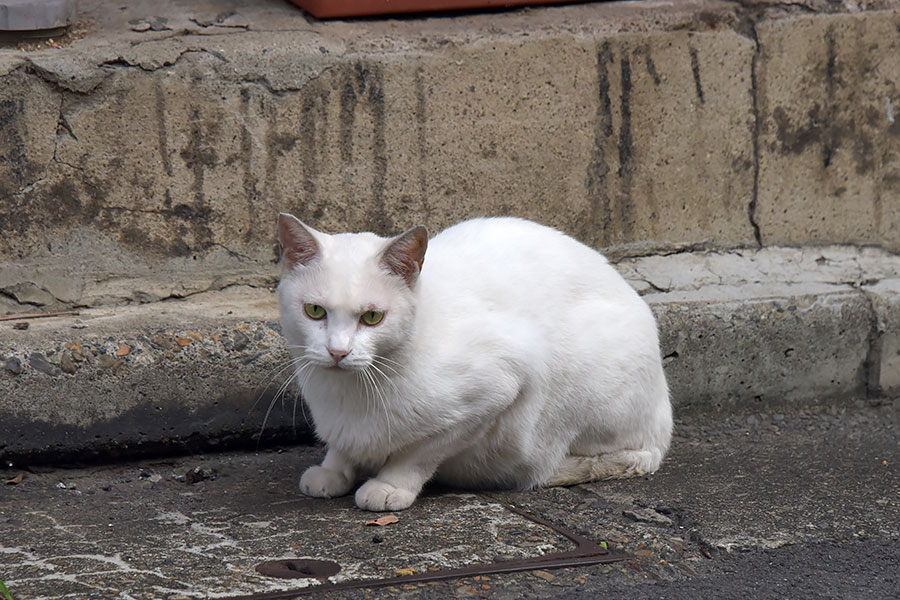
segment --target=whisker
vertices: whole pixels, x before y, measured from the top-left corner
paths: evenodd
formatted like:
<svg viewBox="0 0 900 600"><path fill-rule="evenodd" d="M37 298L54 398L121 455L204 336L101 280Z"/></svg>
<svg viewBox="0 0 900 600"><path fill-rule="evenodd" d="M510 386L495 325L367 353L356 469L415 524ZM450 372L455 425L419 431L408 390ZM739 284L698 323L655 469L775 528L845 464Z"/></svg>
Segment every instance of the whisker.
<svg viewBox="0 0 900 600"><path fill-rule="evenodd" d="M300 377L306 370L312 366L311 362L303 357L300 357L290 362L294 365L304 363L294 370L290 376L286 380L282 382L269 404L263 419L257 443L257 450L259 448L266 424L276 403L281 399L282 405L284 409L284 395L292 383ZM296 436L296 428L294 430Z"/></svg>
<svg viewBox="0 0 900 600"><path fill-rule="evenodd" d="M399 370L388 363L383 361L382 357L374 356L372 361L372 365L376 364L390 371L395 375L399 377L402 375Z"/></svg>
<svg viewBox="0 0 900 600"><path fill-rule="evenodd" d="M376 373L380 375L386 383L390 385L395 395L399 393L396 383L389 377L373 362L369 367Z"/></svg>
<svg viewBox="0 0 900 600"><path fill-rule="evenodd" d="M385 419L388 437L388 449L392 448L391 416L384 395L378 386L375 377L369 367L365 369L362 371L371 382L375 393L376 400L380 402L385 414Z"/></svg>
<svg viewBox="0 0 900 600"><path fill-rule="evenodd" d="M376 354L374 357L385 363L391 364L401 368L404 367L404 364L392 359L386 357L381 355Z"/></svg>
<svg viewBox="0 0 900 600"><path fill-rule="evenodd" d="M295 438L296 436L296 415L298 404L301 404L301 411L308 427L312 429L312 425L309 422L309 418L306 412L302 410L302 404L300 400L302 392L302 383L305 372L313 368L313 362L308 362L297 370L296 378L300 383L298 391L293 400L292 421L292 427Z"/></svg>
<svg viewBox="0 0 900 600"><path fill-rule="evenodd" d="M366 409L365 418L368 419L370 412L370 403L371 405L369 386L361 371L358 371L355 373L356 377L358 386L362 386L365 393L365 397Z"/></svg>
<svg viewBox="0 0 900 600"><path fill-rule="evenodd" d="M277 378L286 370L295 366L305 359L302 357L292 357L287 360L277 364L264 374L261 378L261 380L254 389L253 394L257 397L247 412L248 417L256 407L261 399L265 390L269 388L273 381ZM264 385L262 380L268 375L269 376Z"/></svg>

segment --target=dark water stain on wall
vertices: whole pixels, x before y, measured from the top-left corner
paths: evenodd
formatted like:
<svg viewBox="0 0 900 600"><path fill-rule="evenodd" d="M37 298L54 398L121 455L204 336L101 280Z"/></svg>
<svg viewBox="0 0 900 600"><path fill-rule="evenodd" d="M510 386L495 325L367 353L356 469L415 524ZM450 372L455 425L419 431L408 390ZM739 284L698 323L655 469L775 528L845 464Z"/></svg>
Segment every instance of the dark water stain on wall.
<svg viewBox="0 0 900 600"><path fill-rule="evenodd" d="M785 155L798 155L808 151L820 152L820 166L825 172L830 169L838 152L845 152L853 160L855 171L858 175L867 175L875 171L883 151L875 138L882 133L884 115L879 111L861 109L872 99L861 97L863 87L861 79L869 76L865 67L842 59L838 51L834 28L830 27L826 32L824 40L826 49L823 61L813 74L821 78L813 81L813 88L817 83L822 91L821 96L814 101L802 120L795 123L784 107L778 106L771 112L775 127L775 142L769 149Z"/></svg>
<svg viewBox="0 0 900 600"><path fill-rule="evenodd" d="M194 203L188 218L195 251L204 251L212 245L214 235L209 225L212 212L206 198L204 189L206 170L219 165L219 159L215 150L215 136L219 130L219 121L213 118L205 119L201 117L199 109L193 108L188 143L179 154L193 177L192 189L194 197Z"/></svg>
<svg viewBox="0 0 900 600"><path fill-rule="evenodd" d="M242 169L242 189L247 208L247 220L243 232L243 239L244 243L250 243L253 239L256 228L256 219L259 202L258 180L253 170L253 136L249 129L248 121L250 117L250 108L251 96L249 87L243 87L240 93L240 113L242 117L240 139L240 161Z"/></svg>
<svg viewBox="0 0 900 600"><path fill-rule="evenodd" d="M603 244L608 244L611 222L610 200L606 180L609 173L606 152L609 138L613 135L612 108L610 93L609 65L613 63L613 53L609 42L604 42L597 51L596 70L598 95L596 113L594 119L594 140L585 180L586 191L590 205L588 217L585 221L585 228L580 235L581 239L591 242Z"/></svg>
<svg viewBox="0 0 900 600"><path fill-rule="evenodd" d="M351 163L353 156L353 137L356 119L356 112L359 95L364 92L365 78L360 82L359 70L362 68L358 64L353 68L344 70L340 79L340 88L339 147L341 158L345 164Z"/></svg>
<svg viewBox="0 0 900 600"><path fill-rule="evenodd" d="M416 106L415 112L417 141L417 151L419 160L418 171L418 184L421 207L426 215L430 215L428 195L426 169L429 163L429 157L427 143L427 99L424 78L424 68L420 66L416 70L414 80L415 84Z"/></svg>
<svg viewBox="0 0 900 600"><path fill-rule="evenodd" d="M319 155L325 144L318 141L319 133L319 122L322 121L322 131L326 128L325 104L328 100L329 92L318 79L305 87L300 100L301 104L300 108L301 112L299 135L300 173L302 180L302 197L298 199L291 199L292 213L311 225L321 214L320 199L318 195L317 184L320 169L319 162Z"/></svg>
<svg viewBox="0 0 900 600"><path fill-rule="evenodd" d="M829 125L834 122L835 114L835 97L836 45L833 28L829 28L826 34L827 55L826 68L826 79L827 89L826 104L827 108L826 113L826 118ZM824 168L828 168L831 164L832 158L837 146L837 134L830 125L825 132L825 137L823 147L823 164Z"/></svg>
<svg viewBox="0 0 900 600"><path fill-rule="evenodd" d="M371 230L381 234L389 233L392 228L392 222L386 211L385 189L387 172L386 111L383 70L380 65L362 62L341 67L334 79L339 101L338 149L341 160L345 166L342 177L344 205L352 209L343 218L348 227ZM372 175L371 200L361 214L351 208L359 207L359 190L353 178L355 160L365 160L354 151L359 125L358 111L365 110L370 112L372 124L372 155L371 159Z"/></svg>
<svg viewBox="0 0 900 600"><path fill-rule="evenodd" d="M27 138L27 127L26 120L22 117L24 113L24 100L20 99L15 100L7 99L0 102L0 147L4 148L0 156L0 164L7 168L7 176L12 178L12 182L2 182L5 188L7 183L12 183L13 190L2 190L5 192L0 197L5 196L28 183L27 178L35 168L28 162L23 134Z"/></svg>
<svg viewBox="0 0 900 600"><path fill-rule="evenodd" d="M386 235L392 233L393 223L386 211L386 205L384 197L387 171L387 147L385 135L386 125L384 82L383 70L379 65L373 65L371 81L368 90L368 98L373 114L374 141L373 146L373 206L368 219L376 232Z"/></svg>
<svg viewBox="0 0 900 600"><path fill-rule="evenodd" d="M633 51L633 55L636 59L643 56L646 70L653 80L654 86L658 87L661 83L661 78L656 68L656 66L652 58L649 44L646 44L637 48Z"/></svg>
<svg viewBox="0 0 900 600"><path fill-rule="evenodd" d="M156 84L156 111L158 126L158 140L160 156L163 164L166 175L170 177L174 176L168 150L166 117L165 92L158 81Z"/></svg>
<svg viewBox="0 0 900 600"><path fill-rule="evenodd" d="M698 99L701 104L705 103L703 87L702 86L698 50L690 45L689 50L691 64L691 68L695 86L695 91Z"/></svg>
<svg viewBox="0 0 900 600"><path fill-rule="evenodd" d="M620 65L621 69L621 120L618 145L619 159L619 165L618 174L620 182L620 196L617 201L618 209L617 214L619 227L624 238L630 237L633 228L632 217L631 193L634 168L634 144L632 134L631 96L632 92L631 67L627 53L623 53Z"/></svg>

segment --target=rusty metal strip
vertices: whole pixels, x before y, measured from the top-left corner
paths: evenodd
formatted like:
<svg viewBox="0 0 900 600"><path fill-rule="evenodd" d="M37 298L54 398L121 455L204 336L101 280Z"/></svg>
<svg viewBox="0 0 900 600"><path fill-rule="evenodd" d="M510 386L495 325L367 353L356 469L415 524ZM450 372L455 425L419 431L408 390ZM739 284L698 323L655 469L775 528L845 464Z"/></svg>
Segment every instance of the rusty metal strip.
<svg viewBox="0 0 900 600"><path fill-rule="evenodd" d="M501 502L506 509L524 518L548 528L576 544L573 550L553 553L537 557L466 566L460 568L426 572L409 575L369 580L359 580L336 583L327 583L291 590L259 593L226 598L222 600L284 600L321 593L355 589L392 586L405 584L430 582L476 576L519 572L540 569L552 569L610 563L633 558L629 553L612 553L591 539L569 530L535 515Z"/></svg>

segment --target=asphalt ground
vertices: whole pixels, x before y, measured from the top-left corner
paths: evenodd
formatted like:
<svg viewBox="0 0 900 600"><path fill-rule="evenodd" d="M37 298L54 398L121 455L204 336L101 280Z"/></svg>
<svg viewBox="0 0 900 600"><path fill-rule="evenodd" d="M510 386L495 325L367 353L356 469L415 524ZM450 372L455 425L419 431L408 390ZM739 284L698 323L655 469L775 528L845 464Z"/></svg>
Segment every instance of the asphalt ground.
<svg viewBox="0 0 900 600"><path fill-rule="evenodd" d="M432 487L392 525L365 525L377 515L354 508L351 497L329 500L303 498L296 487L299 473L322 456L322 448L296 446L251 453L212 454L101 465L58 467L17 465L1 470L0 517L0 575L16 600L41 598L144 599L224 598L305 588L322 583L315 578L277 579L255 572L256 565L272 559L303 558L333 561L341 570L326 581L338 583L439 573L466 566L538 557L573 549L566 537L509 509L518 508L629 556L620 562L560 569L540 568L517 573L478 575L444 581L398 582L391 586L316 593L312 597L357 598L746 598L897 598L900 584L900 412L892 402L878 406L860 405L817 413L747 415L713 423L680 423L670 456L656 474L643 478L523 492L473 492Z"/></svg>

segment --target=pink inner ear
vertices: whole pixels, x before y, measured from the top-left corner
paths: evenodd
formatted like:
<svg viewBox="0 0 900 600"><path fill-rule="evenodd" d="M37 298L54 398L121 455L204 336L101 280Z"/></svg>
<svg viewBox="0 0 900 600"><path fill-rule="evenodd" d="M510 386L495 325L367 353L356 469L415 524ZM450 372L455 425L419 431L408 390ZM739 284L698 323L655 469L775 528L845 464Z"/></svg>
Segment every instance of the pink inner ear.
<svg viewBox="0 0 900 600"><path fill-rule="evenodd" d="M427 230L421 226L415 226L394 240L384 252L381 262L388 270L404 279L408 285L412 285L421 271L428 240Z"/></svg>
<svg viewBox="0 0 900 600"><path fill-rule="evenodd" d="M283 260L290 269L298 264L305 265L314 259L319 253L319 247L309 230L298 220L293 216L282 213L279 217L279 238Z"/></svg>

